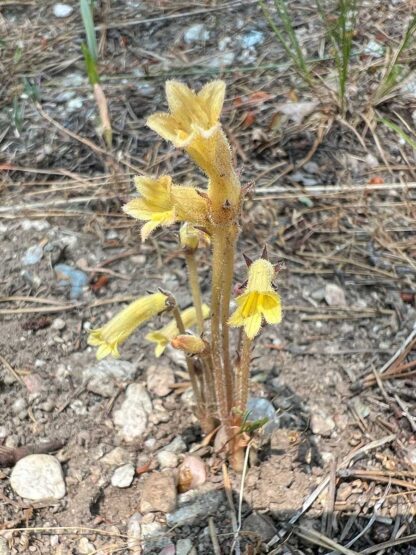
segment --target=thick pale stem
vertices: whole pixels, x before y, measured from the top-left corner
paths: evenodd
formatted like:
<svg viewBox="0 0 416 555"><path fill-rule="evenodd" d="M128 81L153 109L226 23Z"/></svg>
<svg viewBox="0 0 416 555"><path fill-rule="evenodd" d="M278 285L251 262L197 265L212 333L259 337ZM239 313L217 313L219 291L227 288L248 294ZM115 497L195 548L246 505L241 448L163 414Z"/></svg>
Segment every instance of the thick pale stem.
<svg viewBox="0 0 416 555"><path fill-rule="evenodd" d="M234 381L233 377L230 353L230 345L228 320L229 318L229 307L231 299L236 239L237 233L235 226L227 228L224 259L223 274L222 299L221 306L222 346L223 354L224 376L226 381L227 397L227 403L230 410L233 406L233 401Z"/></svg>
<svg viewBox="0 0 416 555"><path fill-rule="evenodd" d="M221 305L223 278L223 269L225 234L219 228L215 229L212 237L213 251L212 291L211 308L212 313L211 324L211 347L213 362L213 368L215 388L217 400L218 414L221 422L224 426L228 420L230 408L227 401L228 396L223 371L221 338Z"/></svg>
<svg viewBox="0 0 416 555"><path fill-rule="evenodd" d="M202 308L202 297L199 283L196 260L194 252L190 252L185 254L189 277L189 282L190 286L197 319L197 325L198 331L201 335L204 330L204 320Z"/></svg>
<svg viewBox="0 0 416 555"><path fill-rule="evenodd" d="M243 334L240 364L239 363L237 378L237 407L242 414L246 411L248 398L249 382L250 360L251 348L252 340L248 338L244 332Z"/></svg>

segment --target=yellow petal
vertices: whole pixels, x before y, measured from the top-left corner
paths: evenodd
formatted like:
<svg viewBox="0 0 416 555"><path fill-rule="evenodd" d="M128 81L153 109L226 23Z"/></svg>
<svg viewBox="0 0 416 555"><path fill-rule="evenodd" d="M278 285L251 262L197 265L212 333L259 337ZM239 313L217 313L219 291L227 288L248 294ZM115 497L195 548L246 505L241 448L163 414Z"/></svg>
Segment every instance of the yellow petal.
<svg viewBox="0 0 416 555"><path fill-rule="evenodd" d="M172 115L165 113L157 113L150 116L147 120L147 126L157 133L163 138L173 143L177 148L184 148L193 140L194 135L190 129L184 130L180 122Z"/></svg>
<svg viewBox="0 0 416 555"><path fill-rule="evenodd" d="M244 330L246 334L249 339L253 339L258 333L260 330L262 321L262 317L260 313L255 313L254 315L250 317L245 320L244 329Z"/></svg>
<svg viewBox="0 0 416 555"><path fill-rule="evenodd" d="M216 80L208 83L199 91L198 96L202 102L208 115L210 126L214 126L218 121L220 117L224 101L225 93L225 82L220 80Z"/></svg>
<svg viewBox="0 0 416 555"><path fill-rule="evenodd" d="M267 323L272 324L277 324L281 322L282 318L282 313L281 300L279 294L275 292L263 294L262 305L262 313Z"/></svg>

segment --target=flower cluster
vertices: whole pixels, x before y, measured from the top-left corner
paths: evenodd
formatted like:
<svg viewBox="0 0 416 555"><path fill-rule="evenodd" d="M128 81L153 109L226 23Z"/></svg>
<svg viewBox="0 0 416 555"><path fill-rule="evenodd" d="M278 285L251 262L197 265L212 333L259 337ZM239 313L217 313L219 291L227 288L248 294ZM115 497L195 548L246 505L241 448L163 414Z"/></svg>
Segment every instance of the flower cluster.
<svg viewBox="0 0 416 555"><path fill-rule="evenodd" d="M235 255L239 230L239 219L244 193L235 170L230 146L220 122L225 92L225 82L217 80L207 84L197 93L178 81L166 82L166 93L169 112L153 114L147 121L148 126L176 147L184 150L207 176L207 188L199 189L189 183L183 184L174 183L168 174L157 177L141 176L134 178L138 196L124 206L124 212L142 222L141 237L143 242L158 228L180 223L179 242L186 265L193 304L181 312L172 295L161 291L137 299L102 327L91 331L88 344L98 347L97 359L108 355L119 356L119 347L137 328L164 311L171 311L174 318L160 329L147 333L146 339L155 344L155 356L160 358L169 344L185 353L189 377L195 396L198 417L205 432L211 432L219 422L228 430L238 422L236 408L242 416L247 403L252 341L259 332L263 324L278 324L282 317L281 300L273 285L276 269L268 259L265 250L261 258L249 263L247 282L242 293L235 300L238 308L230 315ZM212 275L210 307L203 303L199 277L200 269L198 251L202 243L212 246ZM240 352L233 358L230 328L241 327ZM240 446L231 440L227 443L235 455ZM188 332L194 325L198 333ZM239 467L234 456L235 468Z"/></svg>

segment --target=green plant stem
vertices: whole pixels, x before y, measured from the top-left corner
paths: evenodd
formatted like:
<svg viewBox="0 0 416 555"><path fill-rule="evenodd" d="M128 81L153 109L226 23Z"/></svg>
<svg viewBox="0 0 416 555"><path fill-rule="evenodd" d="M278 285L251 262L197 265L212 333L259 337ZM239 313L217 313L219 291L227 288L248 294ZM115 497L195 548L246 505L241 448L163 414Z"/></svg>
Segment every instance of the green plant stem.
<svg viewBox="0 0 416 555"><path fill-rule="evenodd" d="M240 364L239 363L237 378L237 407L243 414L246 410L248 398L249 383L249 379L251 346L252 342L244 332L243 335Z"/></svg>
<svg viewBox="0 0 416 555"><path fill-rule="evenodd" d="M185 255L188 272L190 286L192 295L193 303L195 308L197 320L197 326L199 334L202 334L204 331L204 320L202 306L202 297L199 283L196 260L194 252L186 252Z"/></svg>

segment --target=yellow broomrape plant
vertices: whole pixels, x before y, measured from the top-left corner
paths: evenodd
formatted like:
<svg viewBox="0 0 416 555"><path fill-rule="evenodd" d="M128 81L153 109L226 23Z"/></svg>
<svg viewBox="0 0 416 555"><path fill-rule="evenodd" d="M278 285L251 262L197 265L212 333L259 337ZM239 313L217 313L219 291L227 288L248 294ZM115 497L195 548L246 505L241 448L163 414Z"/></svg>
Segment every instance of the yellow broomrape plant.
<svg viewBox="0 0 416 555"><path fill-rule="evenodd" d="M239 327L244 326L244 331L249 339L253 339L258 333L261 327L263 318L268 324L277 324L281 322L282 315L281 302L279 294L273 290L272 281L275 275L275 271L273 265L267 260L260 258L251 264L248 271L248 282L245 293L236 298L238 307L231 316L228 322L231 327Z"/></svg>
<svg viewBox="0 0 416 555"><path fill-rule="evenodd" d="M141 234L143 242L159 226L170 226L176 221L189 221L201 225L205 225L207 221L207 202L194 187L174 185L170 176L162 176L158 178L144 177L140 176L135 178L136 187L141 196L128 202L123 208L126 213L135 218L147 222L141 229Z"/></svg>
<svg viewBox="0 0 416 555"><path fill-rule="evenodd" d="M165 294L158 292L153 294L138 298L121 311L102 327L91 331L88 340L88 344L99 347L95 355L99 361L110 354L117 359L120 355L118 347L127 340L130 335L140 326L153 317L165 310L167 306L166 302L168 298Z"/></svg>
<svg viewBox="0 0 416 555"><path fill-rule="evenodd" d="M172 319L169 323L159 330L147 334L146 339L152 342L156 343L155 352L155 357L160 357L165 350L167 345L176 337L180 334L177 325L176 320ZM185 328L189 328L195 325L197 321L196 311L194 307L190 307L181 312L181 318ZM203 317L208 318L210 311L208 305L204 304L202 307Z"/></svg>

